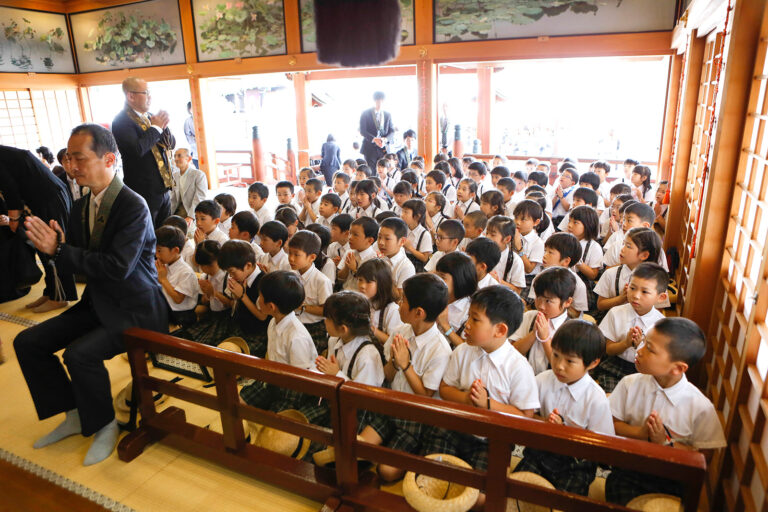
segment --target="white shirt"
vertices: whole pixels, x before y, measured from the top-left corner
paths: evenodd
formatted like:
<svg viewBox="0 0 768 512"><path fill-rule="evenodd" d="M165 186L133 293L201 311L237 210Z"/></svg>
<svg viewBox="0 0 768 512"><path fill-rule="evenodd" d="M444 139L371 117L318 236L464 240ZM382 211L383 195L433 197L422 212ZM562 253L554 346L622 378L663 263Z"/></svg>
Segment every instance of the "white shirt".
<svg viewBox="0 0 768 512"><path fill-rule="evenodd" d="M609 267L621 264L620 257L621 250L624 246L625 234L622 232L617 232L612 235L605 247L604 264ZM664 270L669 271L664 250L660 251L657 263L662 266Z"/></svg>
<svg viewBox="0 0 768 512"><path fill-rule="evenodd" d="M612 298L618 296L623 291L624 287L629 281L632 271L627 265L623 265L606 269L598 281L594 289L594 292L601 297L608 298ZM616 285L616 275L620 268L621 269L621 273L619 277L618 288Z"/></svg>
<svg viewBox="0 0 768 512"><path fill-rule="evenodd" d="M564 206L561 199L553 193L550 198L553 206L552 209L552 216L555 217L566 215L567 211ZM572 192L576 190L577 186L575 185L563 190L563 198L569 202L569 203L573 201Z"/></svg>
<svg viewBox="0 0 768 512"><path fill-rule="evenodd" d="M264 255L264 252L259 243L253 240L250 244L254 251L256 260L258 262L260 258Z"/></svg>
<svg viewBox="0 0 768 512"><path fill-rule="evenodd" d="M302 274L299 274L303 284L305 293L304 304L312 306L323 305L333 292L333 282L312 263L308 270ZM316 323L322 321L324 317L320 315L311 314L305 311L297 316L302 323L309 324Z"/></svg>
<svg viewBox="0 0 768 512"><path fill-rule="evenodd" d="M536 380L541 404L540 413L543 418L547 419L553 410L557 409L565 425L580 428L607 435L615 435L613 419L609 402L604 391L587 373L580 379L570 385L559 381L552 370L547 370L537 375Z"/></svg>
<svg viewBox="0 0 768 512"><path fill-rule="evenodd" d="M514 251L510 251L508 247L502 251L499 262L494 270L496 271L500 279L522 289L526 287L524 265L521 258ZM508 262L511 257L513 259L510 267L509 272L505 272Z"/></svg>
<svg viewBox="0 0 768 512"><path fill-rule="evenodd" d="M407 239L411 242L415 250L424 253L424 252L431 253L433 249L431 236L425 227L419 224L412 230L408 229Z"/></svg>
<svg viewBox="0 0 768 512"><path fill-rule="evenodd" d="M343 245L338 242L333 242L328 245L327 254L329 259L337 258L337 257L341 258L346 252L350 250L348 242Z"/></svg>
<svg viewBox="0 0 768 512"><path fill-rule="evenodd" d="M684 374L679 382L667 388L662 388L652 375L637 373L623 378L611 394L609 400L613 417L636 427L644 424L651 412L655 410L672 435L673 440L690 445L698 449L712 449L724 447L727 445L717 413L713 405L705 395L689 382Z"/></svg>
<svg viewBox="0 0 768 512"><path fill-rule="evenodd" d="M336 213L327 218L321 215L318 215L316 222L317 223L328 228L330 231L331 227L331 220L339 214L337 213Z"/></svg>
<svg viewBox="0 0 768 512"><path fill-rule="evenodd" d="M321 271L331 282L332 285L336 282L336 266L331 258L327 258L325 263Z"/></svg>
<svg viewBox="0 0 768 512"><path fill-rule="evenodd" d="M404 325L400 317L398 304L395 302L391 302L385 306L383 312L384 316L382 321L381 317L382 311L381 309L372 311L371 322L372 327L378 328L381 323L381 330L389 335L402 325Z"/></svg>
<svg viewBox="0 0 768 512"><path fill-rule="evenodd" d="M655 308L651 308L649 312L641 316L634 309L631 304L623 304L610 309L605 317L600 324L599 328L606 338L612 342L619 342L623 341L629 330L636 326L640 328L645 335L664 315ZM618 356L631 363L635 362L636 349L630 346Z"/></svg>
<svg viewBox="0 0 768 512"><path fill-rule="evenodd" d="M437 264L440 260L446 253L442 251L435 251L432 255L428 261L425 265L425 272L435 272Z"/></svg>
<svg viewBox="0 0 768 512"><path fill-rule="evenodd" d="M220 221L217 227L220 230L227 236L227 240L229 237L229 231L231 227L232 220L232 216L231 216L226 219L227 220Z"/></svg>
<svg viewBox="0 0 768 512"><path fill-rule="evenodd" d="M313 341L309 333L292 311L277 324L275 317L270 320L267 331L268 337L267 360L278 362L305 369L315 369L315 361L318 355Z"/></svg>
<svg viewBox="0 0 768 512"><path fill-rule="evenodd" d="M429 329L420 335L416 336L410 324L403 324L392 333L384 346L385 359L390 359L392 355L391 347L395 335L401 335L408 340L411 354L411 363L415 371L422 381L424 387L431 390L438 390L447 365L451 356L451 348L449 343L439 331L435 322ZM391 389L408 393L414 393L403 371L397 371L391 383Z"/></svg>
<svg viewBox="0 0 768 512"><path fill-rule="evenodd" d="M404 281L415 274L415 269L413 264L406 256L405 250L401 247L393 257L386 257L387 260L392 268L393 282L394 280L396 288L402 288Z"/></svg>
<svg viewBox="0 0 768 512"><path fill-rule="evenodd" d="M488 354L482 348L463 343L454 349L443 376L443 383L463 391L469 390L476 379L481 379L491 398L499 402L516 407L521 410L538 409L540 406L536 381L531 367L526 360L510 343L505 341L499 348Z"/></svg>
<svg viewBox="0 0 768 512"><path fill-rule="evenodd" d="M72 196L72 200L75 201L81 198L82 194L81 193L81 189L75 180L66 175L67 185L69 189Z"/></svg>
<svg viewBox="0 0 768 512"><path fill-rule="evenodd" d="M510 199L510 200L505 203L505 215L514 220L514 210L517 205L519 201L514 194Z"/></svg>
<svg viewBox="0 0 768 512"><path fill-rule="evenodd" d="M341 201L341 205L340 208L339 213L349 213L349 211L352 207L348 192L345 191L342 195L339 196Z"/></svg>
<svg viewBox="0 0 768 512"><path fill-rule="evenodd" d="M598 242L594 240L585 240L580 240L580 244L582 249L582 256L579 262L585 263L592 268L601 268L603 265L603 253L602 248Z"/></svg>
<svg viewBox="0 0 768 512"><path fill-rule="evenodd" d="M597 191L599 196L600 196L604 199L604 203L606 207L610 206L611 200L610 194L610 190L613 185L606 180L601 183Z"/></svg>
<svg viewBox="0 0 768 512"><path fill-rule="evenodd" d="M443 187L442 192L445 197L447 202L451 204L455 203L457 199L456 188L450 182Z"/></svg>
<svg viewBox="0 0 768 512"><path fill-rule="evenodd" d="M97 215L99 209L104 196L108 187L105 187L102 191L95 195L91 191L89 202L90 200L89 209L89 219L90 233L92 233Z"/></svg>
<svg viewBox="0 0 768 512"><path fill-rule="evenodd" d="M208 275L207 279L212 285L214 292L225 293L227 274L222 268L214 275ZM222 311L226 309L223 303L219 299L212 295L209 303L211 311Z"/></svg>
<svg viewBox="0 0 768 512"><path fill-rule="evenodd" d="M448 311L448 321L450 326L458 333L468 318L470 305L471 301L469 296L467 296L450 303L447 307ZM463 330L459 335L464 338Z"/></svg>
<svg viewBox="0 0 768 512"><path fill-rule="evenodd" d="M263 226L267 222L273 220L273 216L265 204L257 211L252 209L251 210L254 214L259 222L259 226Z"/></svg>
<svg viewBox="0 0 768 512"><path fill-rule="evenodd" d="M588 306L586 286L580 277L574 272L572 268L568 268L576 280L576 284L573 297L572 307L576 310L582 312L588 311ZM532 285L528 297L535 300L536 296L535 290Z"/></svg>
<svg viewBox="0 0 768 512"><path fill-rule="evenodd" d="M291 270L290 264L287 255L282 248L273 256L268 253L262 254L259 259L259 263L266 266L269 273L278 270Z"/></svg>
<svg viewBox="0 0 768 512"><path fill-rule="evenodd" d="M538 263L530 273L531 274L538 274L541 270L541 262L543 261L544 249L544 243L533 228L527 235L521 235L522 249L522 254L526 256L530 262Z"/></svg>
<svg viewBox="0 0 768 512"><path fill-rule="evenodd" d="M610 208L606 208L599 216L600 225L599 238L605 239L608 234L610 230L610 224L611 212Z"/></svg>
<svg viewBox="0 0 768 512"><path fill-rule="evenodd" d="M217 242L222 245L229 240L228 234L226 234L218 229L213 229L210 233L206 234L205 240L212 240Z"/></svg>
<svg viewBox="0 0 768 512"><path fill-rule="evenodd" d="M448 215L447 211L450 206L446 205L443 211L446 212L445 214L438 212L432 217L433 229L435 233L436 233L441 223L446 219L451 217L451 215Z"/></svg>
<svg viewBox="0 0 768 512"><path fill-rule="evenodd" d="M341 260L338 265L338 270L343 270L346 266L346 262L347 254L353 254L358 264L358 268L363 262L376 257L376 253L373 244L361 252L356 250L350 249L344 253ZM343 285L344 289L358 290L357 283L357 279L350 271Z"/></svg>
<svg viewBox="0 0 768 512"><path fill-rule="evenodd" d="M550 363L545 351L540 342L534 338L534 342L526 355L529 362L536 376L549 368ZM514 332L510 338L514 342L523 338L533 331L538 311L534 309L524 313L520 327ZM557 330L568 318L567 310L560 315L548 320L551 338Z"/></svg>
<svg viewBox="0 0 768 512"><path fill-rule="evenodd" d="M177 304L163 287L162 291L172 311L187 311L195 308L200 292L199 284L195 273L180 256L176 261L166 266L167 268L167 278L174 290L184 295L182 302Z"/></svg>
<svg viewBox="0 0 768 512"><path fill-rule="evenodd" d="M570 211L568 211L563 218L559 224L558 223L557 229L564 232L567 231L567 228L570 217Z"/></svg>
<svg viewBox="0 0 768 512"><path fill-rule="evenodd" d="M336 375L341 378L372 386L382 386L385 376L380 354L373 344L366 345L357 353L354 368L349 367L357 350L364 342L370 339L366 336L357 336L345 344L339 337L330 337L328 341L328 355L334 355L340 368Z"/></svg>
<svg viewBox="0 0 768 512"><path fill-rule="evenodd" d="M480 206L473 200L475 199L471 199L465 202L457 201L457 202L454 208L454 218L458 218L455 213L457 209L461 208L464 214L465 215L472 212L480 210Z"/></svg>
<svg viewBox="0 0 768 512"><path fill-rule="evenodd" d="M487 273L483 278L478 281L478 285L477 289L479 290L490 286L499 285L498 281L492 277L491 273Z"/></svg>
<svg viewBox="0 0 768 512"><path fill-rule="evenodd" d="M375 219L376 215L386 210L378 207L372 202L367 208L357 207L353 216L353 218L360 218L366 216Z"/></svg>
<svg viewBox="0 0 768 512"><path fill-rule="evenodd" d="M181 255L182 259L193 269L197 268L194 256L195 255L196 247L193 240L187 239L183 248L182 247Z"/></svg>

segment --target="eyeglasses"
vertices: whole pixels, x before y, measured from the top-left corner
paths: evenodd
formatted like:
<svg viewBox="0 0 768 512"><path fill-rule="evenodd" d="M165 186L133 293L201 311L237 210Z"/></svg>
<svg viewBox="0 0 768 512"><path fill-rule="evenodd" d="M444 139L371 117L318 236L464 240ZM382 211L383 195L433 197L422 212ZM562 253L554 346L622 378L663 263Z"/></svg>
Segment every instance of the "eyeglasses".
<svg viewBox="0 0 768 512"><path fill-rule="evenodd" d="M439 241L446 240L450 240L457 239L454 237L449 237L440 235L436 235L435 238L435 240L439 242Z"/></svg>
<svg viewBox="0 0 768 512"><path fill-rule="evenodd" d="M143 94L149 96L150 94L149 90L145 91L127 91L133 94Z"/></svg>

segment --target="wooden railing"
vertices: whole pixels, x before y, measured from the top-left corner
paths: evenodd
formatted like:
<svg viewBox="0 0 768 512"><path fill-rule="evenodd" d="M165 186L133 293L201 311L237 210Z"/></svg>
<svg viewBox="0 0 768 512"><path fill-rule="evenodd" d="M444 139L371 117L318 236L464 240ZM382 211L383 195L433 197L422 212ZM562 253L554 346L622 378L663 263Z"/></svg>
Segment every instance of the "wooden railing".
<svg viewBox="0 0 768 512"><path fill-rule="evenodd" d="M557 490L551 490L509 479L507 475L512 445L518 444L625 468L642 468L643 472L683 483L685 487L684 503L686 512L696 511L706 466L702 453L678 449L500 414L468 406L362 385L264 360L145 330L130 329L124 334L135 387L138 391L142 418L141 426L122 440L117 448L120 460L129 461L138 456L147 445L158 441L324 503L324 510L361 509L387 511L412 510L402 497L379 490L372 473L358 474L357 457L388 464L483 490L486 496L485 511L506 511L507 498L512 497L562 510L627 511L624 507ZM357 440L357 413L361 410L372 411L486 437L488 441L488 467L486 472L461 468ZM241 403L237 387L238 375L324 398L331 408L332 429L303 424ZM246 442L242 419L253 421L334 447L336 452L336 470L319 467L256 447ZM148 352L165 354L213 368L215 383L215 396L149 376L146 357ZM188 423L182 409L171 406L158 414L152 399L153 390L220 412L223 435Z"/></svg>

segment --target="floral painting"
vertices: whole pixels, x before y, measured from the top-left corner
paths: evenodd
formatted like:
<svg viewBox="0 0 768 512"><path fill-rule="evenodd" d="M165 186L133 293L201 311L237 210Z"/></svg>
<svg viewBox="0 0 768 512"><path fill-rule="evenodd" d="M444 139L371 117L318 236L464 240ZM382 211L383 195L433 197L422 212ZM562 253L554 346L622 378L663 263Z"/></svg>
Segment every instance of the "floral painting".
<svg viewBox="0 0 768 512"><path fill-rule="evenodd" d="M434 17L435 43L493 39L505 39L544 36L653 31L670 30L674 27L676 0L451 0L435 0Z"/></svg>
<svg viewBox="0 0 768 512"><path fill-rule="evenodd" d="M314 14L314 4L313 0L300 0L300 15L301 23L302 51L306 53L316 52L316 36ZM401 45L414 45L414 0L400 0L401 8Z"/></svg>
<svg viewBox="0 0 768 512"><path fill-rule="evenodd" d="M64 14L51 13L4 7L0 7L0 72L74 73L75 69L70 41Z"/></svg>
<svg viewBox="0 0 768 512"><path fill-rule="evenodd" d="M283 0L240 0L228 1L204 0L193 0L193 7L198 58L199 61L206 61L286 54L284 11Z"/></svg>
<svg viewBox="0 0 768 512"><path fill-rule="evenodd" d="M85 12L70 15L73 37L75 44L80 72L89 72L185 63L178 4L176 0L150 0L143 2Z"/></svg>

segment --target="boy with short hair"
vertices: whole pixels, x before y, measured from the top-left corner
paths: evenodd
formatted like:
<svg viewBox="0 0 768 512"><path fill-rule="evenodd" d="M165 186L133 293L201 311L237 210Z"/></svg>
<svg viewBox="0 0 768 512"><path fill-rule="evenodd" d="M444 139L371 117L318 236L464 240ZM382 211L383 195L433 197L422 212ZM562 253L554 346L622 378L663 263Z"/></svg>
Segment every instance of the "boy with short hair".
<svg viewBox="0 0 768 512"><path fill-rule="evenodd" d="M612 206L616 197L627 194L627 195L631 195L631 187L624 183L617 183L609 188L607 199L605 199L605 208L600 215L600 230L599 235L600 239L607 241L607 238L610 232L610 224L612 212Z"/></svg>
<svg viewBox="0 0 768 512"><path fill-rule="evenodd" d="M343 256L349 249L349 232L351 224L354 220L351 215L345 213L341 213L333 218L330 222L331 242L327 249L327 256L333 261L335 265L339 264Z"/></svg>
<svg viewBox="0 0 768 512"><path fill-rule="evenodd" d="M516 186L514 179L507 177L499 179L496 185L497 189L502 193L505 203L505 215L511 218L514 218L514 209L518 202L515 200Z"/></svg>
<svg viewBox="0 0 768 512"><path fill-rule="evenodd" d="M214 200L221 208L220 222L217 227L224 233L228 234L231 223L231 220L237 210L236 199L231 194L225 193L215 195Z"/></svg>
<svg viewBox="0 0 768 512"><path fill-rule="evenodd" d="M349 209L351 208L350 195L347 190L350 188L351 178L346 172L339 171L334 174L333 183L333 190L339 197L341 202L339 210L339 213L349 213Z"/></svg>
<svg viewBox="0 0 768 512"><path fill-rule="evenodd" d="M456 199L456 189L448 179L445 173L439 170L433 170L426 174L425 183L425 190L427 194L434 191L439 191L445 196L447 203L446 207L455 203Z"/></svg>
<svg viewBox="0 0 768 512"><path fill-rule="evenodd" d="M579 176L575 169L569 167L564 170L560 176L558 184L553 193L550 197L552 202L552 217L555 225L558 225L562 218L570 208L572 199L571 195L577 187Z"/></svg>
<svg viewBox="0 0 768 512"><path fill-rule="evenodd" d="M400 174L395 167L395 164L390 160L386 158L380 158L376 163L376 174L381 183L380 190L380 197L383 201L387 201L392 197L394 185L399 182Z"/></svg>
<svg viewBox="0 0 768 512"><path fill-rule="evenodd" d="M600 183L597 189L598 194L603 198L604 203L603 203L606 208L610 205L613 198L612 191L612 185L607 180L607 176L610 172L610 164L603 160L592 163L591 170L598 176Z"/></svg>
<svg viewBox="0 0 768 512"><path fill-rule="evenodd" d="M662 318L648 332L642 346L638 349L635 362L638 373L623 378L609 398L615 429L617 435L690 450L709 451L727 446L717 411L708 398L686 378L686 371L699 362L706 352L705 336L699 327L688 318ZM606 498L610 502L624 505L636 496L652 493L663 493L683 497L683 487L680 483L614 466L606 481Z"/></svg>
<svg viewBox="0 0 768 512"><path fill-rule="evenodd" d="M195 210L196 228L194 236L195 245L207 239L214 240L222 244L228 240L227 235L217 228L220 221L221 212L221 208L214 200L203 200L196 206Z"/></svg>
<svg viewBox="0 0 768 512"><path fill-rule="evenodd" d="M532 290L535 291L534 309L525 313L520 328L509 338L520 353L526 356L535 374L539 374L549 368L552 352L551 343L553 335L568 318L568 310L572 304L577 279L568 270L561 267L552 267L544 270L535 277L532 284Z"/></svg>
<svg viewBox="0 0 768 512"><path fill-rule="evenodd" d="M464 239L459 244L458 250L462 251L466 250L467 245L479 237L483 235L488 221L487 216L483 212L478 209L467 214L461 221L465 231Z"/></svg>
<svg viewBox="0 0 768 512"><path fill-rule="evenodd" d="M357 165L358 165L355 159L346 159L342 164L342 169L338 172L342 172L347 175L351 179L356 171Z"/></svg>
<svg viewBox="0 0 768 512"><path fill-rule="evenodd" d="M601 183L598 175L590 170L587 172L580 175L578 182L579 187L587 187L597 192L599 187ZM602 210L602 203L599 208Z"/></svg>
<svg viewBox="0 0 768 512"><path fill-rule="evenodd" d="M248 187L248 202L253 212L256 216L261 226L262 226L273 218L272 213L267 209L266 205L269 195L269 190L266 185L260 182L255 182Z"/></svg>
<svg viewBox="0 0 768 512"><path fill-rule="evenodd" d="M290 266L287 255L284 250L283 247L288 238L289 233L285 225L278 221L269 221L262 225L259 231L260 245L264 253L258 260L258 267L265 273L269 273L278 270L290 270Z"/></svg>
<svg viewBox="0 0 768 512"><path fill-rule="evenodd" d="M566 268L576 279L576 285L573 303L570 308L571 313L575 316L581 316L584 312L588 311L588 305L586 287L584 283L573 270L573 266L580 260L582 251L581 245L574 235L567 233L555 233L546 240L545 245L545 251L542 264L543 268L558 267ZM536 296L534 288L529 292L529 298L535 300Z"/></svg>
<svg viewBox="0 0 768 512"><path fill-rule="evenodd" d="M319 210L324 183L321 179L315 178L310 178L305 184L304 188L305 192L304 196L303 207L299 215L299 220L302 222L307 224L316 222L319 215Z"/></svg>
<svg viewBox="0 0 768 512"><path fill-rule="evenodd" d="M605 339L597 327L590 323L580 320L567 320L553 336L551 342L552 369L538 374L536 380L541 405L539 413L541 420L553 424L575 427L610 436L615 435L610 406L605 393L592 379L588 372L597 365L604 353ZM590 485L596 476L597 464L592 461L525 447L523 458L515 468L514 472L529 471L542 476L559 490L587 496Z"/></svg>
<svg viewBox="0 0 768 512"><path fill-rule="evenodd" d="M344 282L343 289L357 290L357 280L355 275L360 264L377 256L373 244L377 240L379 227L375 220L369 217L360 217L351 223L349 231L349 250L346 251L337 266L338 271L337 275L337 279Z"/></svg>
<svg viewBox="0 0 768 512"><path fill-rule="evenodd" d="M650 328L664 316L655 306L667 297L668 274L662 267L654 263L641 263L633 270L626 293L627 303L611 308L600 324L600 329L607 338L606 357L592 373L593 377L607 393L611 393L622 378L636 372L635 364L636 350Z"/></svg>
<svg viewBox="0 0 768 512"><path fill-rule="evenodd" d="M597 206L599 198L598 194L592 188L580 186L573 192L573 198L570 208L558 226L558 231L566 231L570 217L570 212L575 208L579 206L589 206L597 211Z"/></svg>
<svg viewBox="0 0 768 512"><path fill-rule="evenodd" d="M177 215L171 215L163 221L162 226L172 226L178 228L185 236L185 244L181 251L181 257L191 268L195 269L195 264L194 257L196 245L187 235L188 225L185 219Z"/></svg>
<svg viewBox="0 0 768 512"><path fill-rule="evenodd" d="M516 234L515 222L511 218L504 216L497 215L490 218L486 227L486 236L497 244L501 252L499 262L491 273L492 277L497 280L500 284L513 289L518 293L526 286L524 267L522 260L516 252L510 250L510 245Z"/></svg>
<svg viewBox="0 0 768 512"><path fill-rule="evenodd" d="M488 171L486 165L483 161L475 161L468 166L467 177L474 181L477 187L476 194L477 197L481 197L484 192L488 190L494 189L486 183L487 175Z"/></svg>
<svg viewBox="0 0 768 512"><path fill-rule="evenodd" d="M425 272L434 272L436 268L437 264L444 255L451 253L457 250L459 245L464 238L465 230L462 224L458 221L454 219L449 219L442 222L438 228L435 240L437 250L432 256L425 266Z"/></svg>
<svg viewBox="0 0 768 512"><path fill-rule="evenodd" d="M339 214L339 212L341 205L341 200L337 194L333 193L326 193L320 199L320 205L318 211L319 214L316 220L316 222L330 229L332 219Z"/></svg>
<svg viewBox="0 0 768 512"><path fill-rule="evenodd" d="M480 207L476 200L477 193L478 189L477 184L473 179L465 178L459 182L457 189L457 201L454 210L454 218L461 220L470 213L480 210Z"/></svg>
<svg viewBox="0 0 768 512"><path fill-rule="evenodd" d="M655 213L650 205L636 202L627 206L623 211L623 215L621 227L621 231L614 234L611 238L610 243L606 244L604 259L604 263L606 267L617 266L620 262L620 252L623 245L625 234L631 229L637 227L652 227L655 220ZM662 264L661 259L658 263Z"/></svg>
<svg viewBox="0 0 768 512"><path fill-rule="evenodd" d="M289 181L283 180L285 181L279 181L275 186L276 195L279 205L286 204L294 204L295 196L294 192L295 188L293 184Z"/></svg>
<svg viewBox="0 0 768 512"><path fill-rule="evenodd" d="M232 218L232 223L229 227L229 240L241 240L250 244L258 260L264 253L256 239L259 233L259 222L253 212L248 210L244 210L241 212L237 212Z"/></svg>
<svg viewBox="0 0 768 512"><path fill-rule="evenodd" d="M200 292L200 288L195 273L181 257L181 251L184 246L186 239L183 232L174 226L162 226L156 230L156 266L158 274L158 280L168 304L170 311L170 321L185 328L196 321L195 309Z"/></svg>
<svg viewBox="0 0 768 512"><path fill-rule="evenodd" d="M502 165L498 165L493 168L490 173L491 177L492 184L494 188L498 188L498 183L501 179L510 177L510 172L507 167Z"/></svg>
<svg viewBox="0 0 768 512"><path fill-rule="evenodd" d="M381 222L378 233L378 248L381 255L387 259L392 269L392 275L396 288L401 292L404 281L415 274L415 269L413 264L407 257L403 247L407 237L408 231L408 227L402 219L394 217L390 217Z"/></svg>
<svg viewBox="0 0 768 512"><path fill-rule="evenodd" d="M500 286L493 286L478 291L472 296L469 314L465 327L466 342L456 347L451 355L439 388L440 395L443 400L471 405L479 408L532 418L535 409L540 407L536 382L532 369L525 359L506 339L518 328L522 319L523 305L517 294L508 288ZM433 427L421 453L445 453L460 457L474 468L483 471L487 465L487 440L476 436Z"/></svg>
<svg viewBox="0 0 768 512"><path fill-rule="evenodd" d="M483 237L479 237L468 244L465 252L472 259L476 269L478 281L478 290L491 286L498 285L498 283L490 273L495 268L499 261L501 256L501 252L497 244L488 238Z"/></svg>
<svg viewBox="0 0 768 512"><path fill-rule="evenodd" d="M517 204L514 211L514 216L516 228L520 235L514 239L514 250L517 251L523 261L527 281L532 280L533 276L540 271L544 253L544 244L537 232L536 228L543 217L544 213L542 208L538 202L526 199Z"/></svg>

